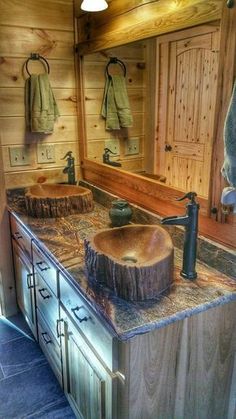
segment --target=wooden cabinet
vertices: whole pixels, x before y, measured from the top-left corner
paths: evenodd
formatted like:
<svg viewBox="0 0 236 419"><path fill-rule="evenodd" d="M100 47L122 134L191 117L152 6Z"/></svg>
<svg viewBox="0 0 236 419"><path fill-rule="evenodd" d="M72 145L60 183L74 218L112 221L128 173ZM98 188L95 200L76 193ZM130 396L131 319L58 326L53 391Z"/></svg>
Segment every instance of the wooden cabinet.
<svg viewBox="0 0 236 419"><path fill-rule="evenodd" d="M33 241L32 248L33 261L34 267L35 289L37 313L38 335L39 343L55 374L62 387L62 375L61 352L60 344L59 325L60 321L59 314L58 283L58 269L48 256L38 248L38 247Z"/></svg>
<svg viewBox="0 0 236 419"><path fill-rule="evenodd" d="M213 307L161 327L144 334L136 335L125 342L118 340L109 327L100 317L72 282L59 271L50 255L44 253L31 239L26 230L15 219L12 224L13 248L18 304L35 336L38 328L38 340L76 415L80 419L167 419L171 418L188 419L210 419L233 418L235 414L235 378L236 364L235 301Z"/></svg>
<svg viewBox="0 0 236 419"><path fill-rule="evenodd" d="M63 320L61 331L62 335L62 352L63 368L64 386L65 392L70 402L79 418L88 419L107 419L116 418L115 409L116 405L115 376L107 367L92 349L89 344L85 339L79 327L76 327L72 320L67 314L63 308L61 308L61 317Z"/></svg>
<svg viewBox="0 0 236 419"><path fill-rule="evenodd" d="M17 298L18 304L27 322L35 337L37 336L36 318L35 305L34 282L33 271L33 267L31 263L27 258L19 246L13 241L13 252L15 275L16 286Z"/></svg>

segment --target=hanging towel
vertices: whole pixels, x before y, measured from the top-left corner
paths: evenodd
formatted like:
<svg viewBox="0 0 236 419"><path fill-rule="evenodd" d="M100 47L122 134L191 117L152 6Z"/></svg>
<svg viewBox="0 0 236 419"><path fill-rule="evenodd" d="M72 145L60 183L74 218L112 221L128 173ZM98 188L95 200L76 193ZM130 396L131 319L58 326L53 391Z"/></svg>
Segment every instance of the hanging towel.
<svg viewBox="0 0 236 419"><path fill-rule="evenodd" d="M131 127L133 123L133 120L130 108L129 101L127 93L125 81L125 76L114 75L107 78L105 87L101 114L106 120L106 130L112 130L119 129L123 127Z"/></svg>
<svg viewBox="0 0 236 419"><path fill-rule="evenodd" d="M54 128L54 123L58 117L59 113L58 109L52 89L49 80L47 73L37 75L33 74L26 80L25 89L25 104L26 122L27 130L32 132L45 133L52 133Z"/></svg>
<svg viewBox="0 0 236 419"><path fill-rule="evenodd" d="M102 106L101 114L106 120L106 129L109 130L115 130L120 129L120 125L116 106L115 102L114 93L112 82L112 79L109 77L107 77L105 87Z"/></svg>
<svg viewBox="0 0 236 419"><path fill-rule="evenodd" d="M226 117L224 128L224 163L221 172L223 176L232 187L236 187L236 79L235 81L233 91L231 99Z"/></svg>

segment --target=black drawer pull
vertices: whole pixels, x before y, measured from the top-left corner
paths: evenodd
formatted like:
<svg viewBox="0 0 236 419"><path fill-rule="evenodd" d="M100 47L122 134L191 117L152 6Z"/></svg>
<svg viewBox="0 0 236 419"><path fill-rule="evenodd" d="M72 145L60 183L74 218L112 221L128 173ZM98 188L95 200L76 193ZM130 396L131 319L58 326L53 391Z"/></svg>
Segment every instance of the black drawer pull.
<svg viewBox="0 0 236 419"><path fill-rule="evenodd" d="M41 261L39 262L36 263L36 264L40 270L41 271L45 271L51 268L45 263L47 262ZM42 266L42 265L47 265L43 267Z"/></svg>
<svg viewBox="0 0 236 419"><path fill-rule="evenodd" d="M22 237L21 233L17 232L15 232L14 235L17 240L22 239L23 239L23 235Z"/></svg>
<svg viewBox="0 0 236 419"><path fill-rule="evenodd" d="M45 332L41 333L43 339L46 344L52 343L52 341L47 333L48 332ZM47 335L49 337L47 340Z"/></svg>
<svg viewBox="0 0 236 419"><path fill-rule="evenodd" d="M27 279L26 277L27 285L28 289L34 288L34 285L31 284L30 278L33 277L33 273L29 273L28 275L27 273Z"/></svg>
<svg viewBox="0 0 236 419"><path fill-rule="evenodd" d="M78 319L81 324L84 321L88 321L89 319L89 317L85 316L81 318L81 317L78 316L76 312L80 310L80 309L84 307L80 306L82 307L76 306L76 307L71 309L71 310L76 318Z"/></svg>
<svg viewBox="0 0 236 419"><path fill-rule="evenodd" d="M44 299L48 299L52 296L51 295L47 293L45 296L45 294L42 294L46 291L47 292L47 289L45 288L41 288L43 289L38 289L38 291L43 299L46 300Z"/></svg>

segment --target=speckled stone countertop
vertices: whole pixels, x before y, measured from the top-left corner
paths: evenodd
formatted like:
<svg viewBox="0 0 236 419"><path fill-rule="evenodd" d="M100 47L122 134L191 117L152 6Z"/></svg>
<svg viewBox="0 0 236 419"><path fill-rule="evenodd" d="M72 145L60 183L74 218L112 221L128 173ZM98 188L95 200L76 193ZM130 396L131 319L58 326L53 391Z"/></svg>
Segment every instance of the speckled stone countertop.
<svg viewBox="0 0 236 419"><path fill-rule="evenodd" d="M182 252L175 248L175 278L169 293L163 295L157 299L144 302L129 302L117 297L108 289L96 287L86 275L84 264L84 238L102 228L109 227L108 209L96 202L94 211L90 213L73 215L58 219L38 219L26 216L23 189L8 191L8 202L9 208L18 218L35 238L41 248L49 254L63 271L67 278L72 281L97 313L101 319L105 319L109 327L119 339L126 340L138 334L142 334L157 328L163 327L175 321L183 319L221 304L236 300L236 281L201 262L197 263L198 278L194 281L184 280L180 275Z"/></svg>

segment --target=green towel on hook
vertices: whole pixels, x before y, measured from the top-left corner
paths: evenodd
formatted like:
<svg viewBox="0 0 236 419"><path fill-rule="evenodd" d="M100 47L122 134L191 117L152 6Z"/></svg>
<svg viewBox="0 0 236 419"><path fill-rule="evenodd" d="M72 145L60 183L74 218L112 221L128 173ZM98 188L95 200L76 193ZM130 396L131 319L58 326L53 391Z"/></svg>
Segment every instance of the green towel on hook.
<svg viewBox="0 0 236 419"><path fill-rule="evenodd" d="M105 87L103 100L101 114L106 120L106 130L116 130L125 127L132 127L133 123L133 120L130 108L129 101L126 88L125 80L124 76L115 75L107 77Z"/></svg>
<svg viewBox="0 0 236 419"><path fill-rule="evenodd" d="M58 117L59 113L58 109L52 89L49 80L47 73L37 75L33 74L26 80L25 89L25 104L26 124L27 130L32 132L45 133L52 133L54 128L54 123Z"/></svg>

